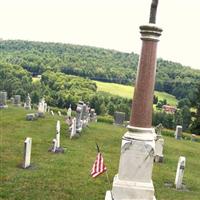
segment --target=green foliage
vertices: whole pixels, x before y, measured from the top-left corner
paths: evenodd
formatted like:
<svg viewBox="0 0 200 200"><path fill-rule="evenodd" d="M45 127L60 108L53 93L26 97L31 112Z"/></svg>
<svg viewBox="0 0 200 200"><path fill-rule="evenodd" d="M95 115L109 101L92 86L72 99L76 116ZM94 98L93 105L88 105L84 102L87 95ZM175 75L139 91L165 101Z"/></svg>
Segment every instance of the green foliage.
<svg viewBox="0 0 200 200"><path fill-rule="evenodd" d="M8 95L8 98L12 97L13 95L17 94L21 95L22 99L23 101L27 95L32 89L32 81L30 73L25 70L21 67L16 65L12 65L3 63L0 63L0 91L2 90L7 91Z"/></svg>
<svg viewBox="0 0 200 200"><path fill-rule="evenodd" d="M124 53L112 50L108 50L100 48L67 44L52 43L32 42L15 40L0 41L0 49L1 51L0 60L4 62L20 66L29 71L34 75L41 74L48 70L55 71L60 71L64 73L78 76L87 77L91 79L99 80L107 82L112 82L126 84L132 84L135 80L138 61L138 55L133 53ZM190 99L193 98L193 86L197 83L200 78L200 71L191 69L191 68L182 66L181 64L161 59L158 59L157 66L157 71L155 89L159 91L163 91L171 94L175 96L179 99L185 98L186 97Z"/></svg>
<svg viewBox="0 0 200 200"><path fill-rule="evenodd" d="M191 131L192 133L200 135L200 83L198 83L196 87L196 90L194 94L194 98L192 100L192 104L196 109L196 113L195 111L193 118L194 116L194 120L191 126Z"/></svg>
<svg viewBox="0 0 200 200"><path fill-rule="evenodd" d="M106 123L109 124L113 124L114 122L114 121L113 117L109 115L104 115L106 116L98 116L97 121L100 122Z"/></svg>

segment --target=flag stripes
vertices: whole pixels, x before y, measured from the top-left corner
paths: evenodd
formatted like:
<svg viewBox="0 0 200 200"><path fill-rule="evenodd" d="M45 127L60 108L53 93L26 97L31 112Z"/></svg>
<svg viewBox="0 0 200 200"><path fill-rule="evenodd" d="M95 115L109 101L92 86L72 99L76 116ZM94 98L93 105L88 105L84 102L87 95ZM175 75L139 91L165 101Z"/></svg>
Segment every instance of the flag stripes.
<svg viewBox="0 0 200 200"><path fill-rule="evenodd" d="M93 165L91 172L92 177L94 178L101 174L107 170L105 165L104 164L103 157L100 152L97 154L97 155L96 159Z"/></svg>

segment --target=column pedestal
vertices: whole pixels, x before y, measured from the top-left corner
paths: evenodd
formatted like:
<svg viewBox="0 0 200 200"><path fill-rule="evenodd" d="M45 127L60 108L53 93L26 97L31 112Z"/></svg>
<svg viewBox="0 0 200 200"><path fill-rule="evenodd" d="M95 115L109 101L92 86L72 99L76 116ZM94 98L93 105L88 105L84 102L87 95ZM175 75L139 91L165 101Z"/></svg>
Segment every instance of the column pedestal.
<svg viewBox="0 0 200 200"><path fill-rule="evenodd" d="M115 200L155 200L154 193L154 188L151 177L152 177L153 162L155 149L155 138L156 136L154 128L142 128L138 127L128 126L128 130L125 134L122 139L121 152L119 167L119 173L114 177L112 193ZM105 200L112 199L108 191Z"/></svg>

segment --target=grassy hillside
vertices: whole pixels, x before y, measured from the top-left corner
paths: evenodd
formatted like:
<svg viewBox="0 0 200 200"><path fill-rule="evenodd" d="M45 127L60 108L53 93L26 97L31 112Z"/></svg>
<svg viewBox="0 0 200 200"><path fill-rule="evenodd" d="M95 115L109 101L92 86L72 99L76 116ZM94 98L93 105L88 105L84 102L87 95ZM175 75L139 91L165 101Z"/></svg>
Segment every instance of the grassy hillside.
<svg viewBox="0 0 200 200"><path fill-rule="evenodd" d="M121 127L100 123L93 123L87 128L83 132L80 139L70 140L67 134L67 127L64 122L64 118L57 116L53 117L47 114L45 118L33 122L25 121L25 114L28 112L22 108L11 107L5 110L0 110L0 138L1 142L0 149L0 161L1 165L0 170L0 199L13 200L23 199L24 200L53 200L57 199L76 200L97 200L104 199L105 193L109 186L106 180L106 175L104 174L95 179L90 177L90 171L96 156L95 141L97 141L103 153L104 159L111 180L117 172L120 153L121 138L126 129ZM165 160L163 164L154 164L153 177L157 200L199 200L200 192L200 169L199 171L200 162L199 158L200 152L200 144L186 141L177 141L170 137L165 137L165 143L164 152ZM176 168L178 159L181 155L186 157L186 165L184 181L188 190L183 192L177 191L173 188L168 188L163 184L166 182L173 183L175 178ZM54 154L47 152L55 135L55 127L57 118L61 120L61 145L67 151L63 154ZM23 152L23 142L26 137L32 137L32 168L24 170L18 166L22 162Z"/></svg>
<svg viewBox="0 0 200 200"><path fill-rule="evenodd" d="M130 86L123 85L114 83L110 83L95 81L97 85L97 90L100 91L108 92L112 94L121 96L127 98L132 98L133 96L134 87ZM176 98L172 95L168 94L164 92L159 92L155 91L155 95L159 97L157 98L160 100L166 99L169 104L172 105L176 105L177 103L177 102Z"/></svg>

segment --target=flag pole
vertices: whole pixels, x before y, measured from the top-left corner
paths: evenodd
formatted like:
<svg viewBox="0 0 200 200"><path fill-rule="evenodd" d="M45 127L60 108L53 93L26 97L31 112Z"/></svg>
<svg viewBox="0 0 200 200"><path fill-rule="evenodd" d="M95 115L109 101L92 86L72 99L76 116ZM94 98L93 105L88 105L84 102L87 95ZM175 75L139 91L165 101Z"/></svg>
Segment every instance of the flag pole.
<svg viewBox="0 0 200 200"><path fill-rule="evenodd" d="M112 200L114 200L113 194L112 193L112 189L111 182L110 182L107 170L106 171L106 175L107 179L110 189L111 196Z"/></svg>

